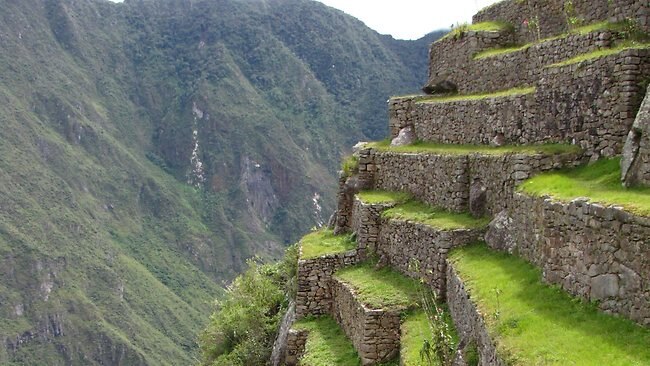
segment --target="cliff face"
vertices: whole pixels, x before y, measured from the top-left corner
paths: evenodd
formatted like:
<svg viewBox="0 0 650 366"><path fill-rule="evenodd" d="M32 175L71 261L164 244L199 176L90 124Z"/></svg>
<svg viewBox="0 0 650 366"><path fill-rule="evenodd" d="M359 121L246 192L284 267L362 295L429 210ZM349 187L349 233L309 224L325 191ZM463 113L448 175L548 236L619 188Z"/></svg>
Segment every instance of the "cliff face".
<svg viewBox="0 0 650 366"><path fill-rule="evenodd" d="M426 72L423 64L418 78L412 62L403 60L421 43L396 41L379 35L342 13L310 1L130 1L120 4L92 0L4 1L0 15L0 256L0 364L190 364L197 334L224 284L243 268L245 259L257 254L268 257L277 255L282 243L292 242L298 233L312 226L333 208L334 183L336 161L351 142L382 131L383 102L390 95L420 85Z"/></svg>

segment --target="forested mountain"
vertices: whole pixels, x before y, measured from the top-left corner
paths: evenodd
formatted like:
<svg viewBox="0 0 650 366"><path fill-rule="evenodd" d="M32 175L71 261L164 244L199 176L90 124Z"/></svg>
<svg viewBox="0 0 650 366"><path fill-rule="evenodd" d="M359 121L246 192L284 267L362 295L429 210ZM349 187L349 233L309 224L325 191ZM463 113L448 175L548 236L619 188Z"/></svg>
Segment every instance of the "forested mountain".
<svg viewBox="0 0 650 366"><path fill-rule="evenodd" d="M214 301L251 256L273 257L306 230L326 220L334 205L335 174L340 157L358 140L384 137L387 96L417 90L426 79L426 51L436 33L418 41L399 41L377 34L352 17L311 0L128 0L118 5L104 0L0 0L0 364L64 365L184 365L194 363L197 334L206 322Z"/></svg>

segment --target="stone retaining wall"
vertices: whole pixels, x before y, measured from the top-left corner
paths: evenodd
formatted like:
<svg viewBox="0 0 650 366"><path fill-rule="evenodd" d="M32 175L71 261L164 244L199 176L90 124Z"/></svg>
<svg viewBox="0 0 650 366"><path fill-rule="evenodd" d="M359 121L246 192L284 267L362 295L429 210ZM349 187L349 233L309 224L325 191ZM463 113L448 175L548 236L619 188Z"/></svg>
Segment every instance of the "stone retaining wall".
<svg viewBox="0 0 650 366"><path fill-rule="evenodd" d="M285 366L297 366L299 359L303 356L309 332L308 330L299 330L291 329L287 336L287 342L285 358Z"/></svg>
<svg viewBox="0 0 650 366"><path fill-rule="evenodd" d="M650 49L629 49L616 54L561 67L543 68L536 84L536 91L532 95L492 98L441 103L417 102L418 97L401 98L390 103L391 131L406 125L414 126L415 134L418 139L426 141L461 144L472 143L488 144L497 136L507 143L522 144L557 142L575 143L585 149L585 154L594 158L620 154L627 134L631 127L645 93L645 86L650 69Z"/></svg>
<svg viewBox="0 0 650 366"><path fill-rule="evenodd" d="M419 140L453 144L489 144L498 135L502 136L504 143L529 143L531 139L525 125L534 118L534 94L530 94L479 100L471 100L443 103L433 103L421 102L414 105L415 118L411 119L414 128L415 134Z"/></svg>
<svg viewBox="0 0 650 366"><path fill-rule="evenodd" d="M391 310L375 309L369 309L359 302L355 296L353 289L343 282L333 279L332 292L334 298L332 314L353 344L361 359L361 365L374 365L378 363L390 361L398 355L400 347L400 314L404 309Z"/></svg>
<svg viewBox="0 0 650 366"><path fill-rule="evenodd" d="M357 246L361 256L364 257L368 254L375 253L377 245L378 238L382 223L381 216L382 211L386 209L394 206L394 204L368 204L355 197L352 213L351 226L351 231L355 232L357 236L356 238Z"/></svg>
<svg viewBox="0 0 650 366"><path fill-rule="evenodd" d="M536 119L524 123L534 136L533 141L573 141L584 149L587 155L596 158L600 156L612 156L620 153L645 93L644 82L650 72L650 50L638 50L630 49L617 54L563 67L545 69L539 82L535 93Z"/></svg>
<svg viewBox="0 0 650 366"><path fill-rule="evenodd" d="M491 247L516 253L542 269L544 278L548 282L558 284L568 292L591 301L599 301L599 307L608 312L620 313L641 324L650 325L650 243L646 242L650 235L650 219L633 215L619 208L607 207L578 200L568 203L555 202L549 199L537 198L517 193L507 213L507 221L495 230L505 231L505 235L497 235L498 240L487 240Z"/></svg>
<svg viewBox="0 0 650 366"><path fill-rule="evenodd" d="M334 272L341 268L359 263L359 257L356 249L344 253L334 254L312 259L300 259L298 262L298 274L297 272L298 285L296 297L296 318L300 319L308 315L322 315L331 313L332 301L331 279Z"/></svg>
<svg viewBox="0 0 650 366"><path fill-rule="evenodd" d="M372 161L373 171L368 171L366 179L373 182L373 188L383 190L407 192L420 201L455 212L463 212L469 209L471 186L479 181L486 188L484 213L493 215L507 207L515 186L524 180L537 173L574 165L579 162L579 154L535 155L514 154L494 155L482 155L476 154L466 155L412 154L398 153L371 149L368 161Z"/></svg>
<svg viewBox="0 0 650 366"><path fill-rule="evenodd" d="M375 189L391 191L408 192L418 200L453 211L459 212L467 210L469 197L468 157L455 155L409 154L373 150L372 154L375 168L373 181Z"/></svg>
<svg viewBox="0 0 650 366"><path fill-rule="evenodd" d="M462 344L466 346L470 344L475 344L479 353L479 365L484 366L505 366L505 363L498 357L495 345L488 333L487 329L482 316L473 302L470 295L466 290L462 281L455 272L451 263L447 267L447 304Z"/></svg>
<svg viewBox="0 0 650 366"><path fill-rule="evenodd" d="M502 90L524 85L533 85L539 78L545 66L563 61L581 54L612 46L621 37L616 33L608 31L597 31L585 34L572 34L565 37L545 41L517 51L474 60L474 55L486 48L469 49L472 42L467 42L464 38L439 41L433 44L430 49L429 77L434 79L443 77L457 85L459 92L464 94Z"/></svg>
<svg viewBox="0 0 650 366"><path fill-rule="evenodd" d="M515 27L516 38L521 42L533 41L538 38L537 30L534 26L534 20L538 18L539 26L539 35L543 38L563 33L568 31L567 16L564 10L565 0L508 0L499 2L480 11L473 18L473 23L488 21L504 21L511 24ZM582 19L584 25L602 20L621 21L630 18L635 20L646 31L650 30L649 11L650 6L647 1L631 0L573 0L574 14L569 14Z"/></svg>
<svg viewBox="0 0 650 366"><path fill-rule="evenodd" d="M448 251L452 248L472 243L480 240L485 232L485 228L475 229L463 229L442 231L420 223L391 219L384 220L380 233L377 248L377 252L380 257L385 257L389 266L407 276L418 279L424 279L427 284L431 286L439 298L444 298L446 290L446 260Z"/></svg>

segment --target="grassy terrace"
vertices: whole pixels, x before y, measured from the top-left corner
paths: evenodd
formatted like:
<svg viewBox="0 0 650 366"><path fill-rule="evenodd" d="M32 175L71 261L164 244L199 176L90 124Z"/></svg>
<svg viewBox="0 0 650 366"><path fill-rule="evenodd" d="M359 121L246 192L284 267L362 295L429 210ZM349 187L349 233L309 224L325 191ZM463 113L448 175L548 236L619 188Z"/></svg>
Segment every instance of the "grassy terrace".
<svg viewBox="0 0 650 366"><path fill-rule="evenodd" d="M495 340L500 354L510 365L650 365L650 329L644 328L624 319L599 312L593 304L583 303L571 297L558 288L542 284L540 271L519 258L503 253L490 250L483 243L453 250L449 258L471 294L474 301L485 318L489 331Z"/></svg>
<svg viewBox="0 0 650 366"><path fill-rule="evenodd" d="M404 317L401 327L401 341L400 358L403 366L421 366L426 364L421 357L421 353L422 347L425 340L431 342L433 335L431 325L426 313L423 310L419 309L408 312ZM444 320L449 328L451 332L452 341L453 345L457 345L458 340L458 336L449 313L443 306L445 312L443 316ZM441 364L435 358L432 366Z"/></svg>
<svg viewBox="0 0 650 366"><path fill-rule="evenodd" d="M584 35L592 32L608 30L614 32L621 32L625 31L625 24L622 22L615 22L603 21L576 28L566 33L560 35L547 38L521 45L515 45L511 47L493 48L478 53L473 56L473 60L477 60L515 52L523 50L535 45L554 40L568 37L568 36L577 34Z"/></svg>
<svg viewBox="0 0 650 366"><path fill-rule="evenodd" d="M555 199L567 202L579 197L589 198L591 202L604 204L621 206L633 213L644 216L650 216L650 188L626 188L621 185L620 178L620 158L600 160L591 165L577 168L541 174L528 180L517 189L521 191L536 196L548 195Z"/></svg>
<svg viewBox="0 0 650 366"><path fill-rule="evenodd" d="M378 269L371 263L366 262L358 265L340 270L335 274L335 277L351 286L355 290L358 300L370 308L379 309L404 308L416 306L418 299L418 288L419 284L416 280L406 277L388 267Z"/></svg>
<svg viewBox="0 0 650 366"><path fill-rule="evenodd" d="M561 67L579 63L585 61L592 60L607 56L616 54L628 49L645 49L650 48L650 43L642 43L631 41L627 41L616 47L603 49L579 55L575 57L569 59L562 62L546 66L548 68L557 67Z"/></svg>
<svg viewBox="0 0 650 366"><path fill-rule="evenodd" d="M523 145L514 145L495 147L487 145L449 144L445 144L426 142L417 142L411 145L394 147L391 147L389 139L383 141L368 143L367 147L374 148L383 151L390 151L402 153L426 153L452 155L483 154L484 155L501 155L514 153L525 154L552 154L577 153L581 150L577 145L561 144Z"/></svg>
<svg viewBox="0 0 650 366"><path fill-rule="evenodd" d="M422 364L420 353L424 340L432 340L432 330L425 312L421 310L410 312L405 318L401 327L401 342L400 357L404 366L417 366Z"/></svg>
<svg viewBox="0 0 650 366"><path fill-rule="evenodd" d="M466 32L472 31L479 32L479 31L490 32L513 30L514 28L511 24L504 22L492 21L483 22L474 24L464 24L458 25L448 33L439 40L435 42L445 39L452 38L456 39L461 37Z"/></svg>
<svg viewBox="0 0 650 366"><path fill-rule="evenodd" d="M435 96L425 96L418 98L417 103L446 103L464 101L470 101L488 99L506 97L530 94L535 93L535 87L522 87L488 93L466 94L447 95Z"/></svg>
<svg viewBox="0 0 650 366"><path fill-rule="evenodd" d="M306 235L301 239L302 253L301 259L307 259L316 258L324 255L345 252L356 248L356 243L351 239L349 235L334 235L331 230L319 230Z"/></svg>
<svg viewBox="0 0 650 366"><path fill-rule="evenodd" d="M360 365L360 359L352 344L335 321L331 317L326 316L318 318L307 318L296 322L293 326L294 329L302 329L309 330L308 338L305 347L305 352L300 361L300 365L317 366L329 366L333 365L342 366L355 366Z"/></svg>
<svg viewBox="0 0 650 366"><path fill-rule="evenodd" d="M401 192L394 192L375 190L371 190L367 191L362 191L357 194L357 197L363 202L367 204L384 204L399 203L407 201L410 197L409 194Z"/></svg>
<svg viewBox="0 0 650 366"><path fill-rule="evenodd" d="M452 213L439 208L434 208L422 203L415 201L410 201L400 204L387 210L382 213L382 217L419 222L432 227L444 230L467 229L485 227L491 220L487 217L477 219L473 217L468 213Z"/></svg>

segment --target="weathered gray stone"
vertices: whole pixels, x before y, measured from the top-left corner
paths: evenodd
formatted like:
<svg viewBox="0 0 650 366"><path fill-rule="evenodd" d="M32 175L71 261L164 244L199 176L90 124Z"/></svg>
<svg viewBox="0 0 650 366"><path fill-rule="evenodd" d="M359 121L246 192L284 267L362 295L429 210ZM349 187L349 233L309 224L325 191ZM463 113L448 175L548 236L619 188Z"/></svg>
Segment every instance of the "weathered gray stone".
<svg viewBox="0 0 650 366"><path fill-rule="evenodd" d="M621 163L621 180L625 186L644 185L650 185L650 88L648 88L645 97L637 114L631 129L627 136L625 144L623 148Z"/></svg>
<svg viewBox="0 0 650 366"><path fill-rule="evenodd" d="M487 189L482 183L481 179L475 178L470 187L469 200L469 211L473 217L482 217L486 212L486 208L487 200L486 193Z"/></svg>
<svg viewBox="0 0 650 366"><path fill-rule="evenodd" d="M400 130L398 136L391 140L391 146L402 146L409 145L415 142L417 139L412 126L406 126Z"/></svg>
<svg viewBox="0 0 650 366"><path fill-rule="evenodd" d="M516 228L513 227L513 220L508 215L508 210L503 210L497 214L488 226L488 229L485 235L485 241L491 248L505 251L512 253L517 248L517 243L512 230Z"/></svg>
<svg viewBox="0 0 650 366"><path fill-rule="evenodd" d="M590 296L592 300L603 300L608 298L617 296L619 292L619 279L617 275L611 274L606 274L591 278L591 291Z"/></svg>
<svg viewBox="0 0 650 366"><path fill-rule="evenodd" d="M427 94L444 94L455 93L459 90L456 84L448 79L448 74L443 71L439 71L437 75L433 78L429 80L427 84L422 88L422 91Z"/></svg>

